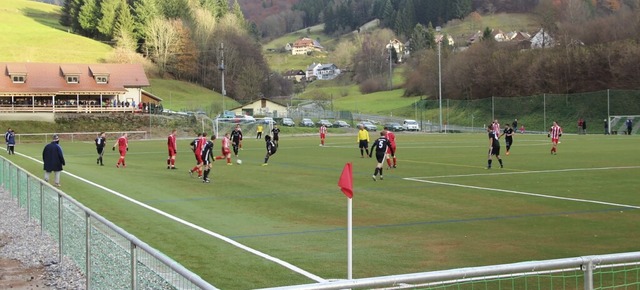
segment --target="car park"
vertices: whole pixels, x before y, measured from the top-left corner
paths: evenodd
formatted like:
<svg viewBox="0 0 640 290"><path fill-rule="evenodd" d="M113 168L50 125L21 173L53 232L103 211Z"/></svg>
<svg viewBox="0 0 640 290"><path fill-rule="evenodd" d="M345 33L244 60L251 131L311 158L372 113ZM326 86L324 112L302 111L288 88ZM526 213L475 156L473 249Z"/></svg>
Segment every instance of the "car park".
<svg viewBox="0 0 640 290"><path fill-rule="evenodd" d="M338 120L333 123L334 128L335 127L339 127L346 128L352 127L346 122L341 120Z"/></svg>
<svg viewBox="0 0 640 290"><path fill-rule="evenodd" d="M307 127L313 127L315 126L314 122L310 119L306 118L303 118L300 123L300 126Z"/></svg>
<svg viewBox="0 0 640 290"><path fill-rule="evenodd" d="M333 125L330 121L323 119L320 120L316 123L318 127L322 126L323 125L328 128L333 126Z"/></svg>
<svg viewBox="0 0 640 290"><path fill-rule="evenodd" d="M384 125L387 128L391 131L404 131L405 129L402 125L396 122L392 122Z"/></svg>
<svg viewBox="0 0 640 290"><path fill-rule="evenodd" d="M295 122L290 118L283 118L282 121L282 125L284 126L293 127L295 126Z"/></svg>
<svg viewBox="0 0 640 290"><path fill-rule="evenodd" d="M372 123L367 121L364 121L359 124L364 127L367 131L377 131L377 126Z"/></svg>
<svg viewBox="0 0 640 290"><path fill-rule="evenodd" d="M276 123L272 117L264 117L263 119L263 123L266 124L272 125Z"/></svg>
<svg viewBox="0 0 640 290"><path fill-rule="evenodd" d="M414 120L408 119L403 121L403 126L406 131L420 131L420 128L418 122Z"/></svg>

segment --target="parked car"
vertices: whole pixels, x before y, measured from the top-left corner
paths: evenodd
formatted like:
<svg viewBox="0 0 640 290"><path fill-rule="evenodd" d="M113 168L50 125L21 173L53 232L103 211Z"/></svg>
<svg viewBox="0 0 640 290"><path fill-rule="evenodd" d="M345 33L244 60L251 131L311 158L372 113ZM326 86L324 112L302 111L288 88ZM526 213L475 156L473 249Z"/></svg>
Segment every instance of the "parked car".
<svg viewBox="0 0 640 290"><path fill-rule="evenodd" d="M300 126L307 127L313 127L315 126L314 122L311 119L305 118L304 117L300 123Z"/></svg>
<svg viewBox="0 0 640 290"><path fill-rule="evenodd" d="M266 124L271 125L276 123L272 117L264 117L263 119L263 123Z"/></svg>
<svg viewBox="0 0 640 290"><path fill-rule="evenodd" d="M295 122L290 118L283 118L282 121L282 125L284 126L293 127L295 126Z"/></svg>
<svg viewBox="0 0 640 290"><path fill-rule="evenodd" d="M378 122L378 121L370 119L365 119L367 120L363 120L363 122L369 122L375 125L381 124Z"/></svg>
<svg viewBox="0 0 640 290"><path fill-rule="evenodd" d="M252 124L256 122L255 118L253 116L245 115L240 118L240 123L248 124Z"/></svg>
<svg viewBox="0 0 640 290"><path fill-rule="evenodd" d="M406 119L408 120L404 120L403 125L404 129L407 131L420 131L420 128L418 122L414 120Z"/></svg>
<svg viewBox="0 0 640 290"><path fill-rule="evenodd" d="M333 125L330 121L323 119L320 120L315 124L319 127L323 125L325 125L325 127L329 128L333 126Z"/></svg>
<svg viewBox="0 0 640 290"><path fill-rule="evenodd" d="M405 129L402 125L396 122L392 122L384 125L386 127L391 131L404 131Z"/></svg>
<svg viewBox="0 0 640 290"><path fill-rule="evenodd" d="M351 127L347 122L340 120L336 120L338 121L335 121L333 125L335 126L333 127L338 127L347 128Z"/></svg>
<svg viewBox="0 0 640 290"><path fill-rule="evenodd" d="M377 126L373 124L372 123L367 121L364 121L359 124L359 125L364 126L364 128L368 131L377 131Z"/></svg>

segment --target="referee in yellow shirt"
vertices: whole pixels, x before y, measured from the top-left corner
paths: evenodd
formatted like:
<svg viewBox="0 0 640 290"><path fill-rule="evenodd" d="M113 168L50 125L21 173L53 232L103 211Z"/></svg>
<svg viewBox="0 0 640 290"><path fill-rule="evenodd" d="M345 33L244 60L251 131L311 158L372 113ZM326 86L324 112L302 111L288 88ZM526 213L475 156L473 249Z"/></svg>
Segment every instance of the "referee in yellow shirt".
<svg viewBox="0 0 640 290"><path fill-rule="evenodd" d="M365 129L363 125L358 125L359 130L357 138L357 142L359 145L360 152L361 154L361 158L364 158L365 154L364 156L365 150L368 157L369 154L368 143L370 140L369 134L367 130Z"/></svg>

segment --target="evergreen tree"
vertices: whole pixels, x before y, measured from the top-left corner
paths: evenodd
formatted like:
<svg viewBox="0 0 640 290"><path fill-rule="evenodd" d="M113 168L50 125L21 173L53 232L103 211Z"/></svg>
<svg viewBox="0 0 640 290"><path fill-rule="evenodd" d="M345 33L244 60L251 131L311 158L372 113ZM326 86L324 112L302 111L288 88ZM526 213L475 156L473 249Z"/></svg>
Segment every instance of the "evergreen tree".
<svg viewBox="0 0 640 290"><path fill-rule="evenodd" d="M228 12L229 14L229 5L227 0L217 0L216 9L215 14L216 18L221 18L227 14Z"/></svg>
<svg viewBox="0 0 640 290"><path fill-rule="evenodd" d="M417 52L426 48L429 47L428 31L423 25L418 23L414 28L410 40L410 46L409 48L412 53Z"/></svg>
<svg viewBox="0 0 640 290"><path fill-rule="evenodd" d="M97 33L96 21L99 17L99 7L96 2L96 0L83 0L85 1L83 5L80 9L77 20L81 29L82 34L89 37L95 37Z"/></svg>
<svg viewBox="0 0 640 290"><path fill-rule="evenodd" d="M391 2L391 0L386 0L386 1L382 10L382 21L383 26L388 27L393 27L393 22L395 19L394 14L395 16L395 11L393 6Z"/></svg>
<svg viewBox="0 0 640 290"><path fill-rule="evenodd" d="M128 4L126 0L121 0L116 16L116 23L115 27L114 34L119 35L126 35L127 38L131 38L134 33L135 21L131 12L130 6Z"/></svg>
<svg viewBox="0 0 640 290"><path fill-rule="evenodd" d="M243 13L240 6L238 2L238 0L234 0L234 3L231 11L236 17L241 24L242 22L243 27L247 27L247 23Z"/></svg>
<svg viewBox="0 0 640 290"><path fill-rule="evenodd" d="M154 18L158 17L160 11L156 0L137 0L134 4L134 33L135 37L138 41L146 39L146 29L153 20Z"/></svg>
<svg viewBox="0 0 640 290"><path fill-rule="evenodd" d="M103 39L107 39L109 40L113 39L114 33L114 29L116 22L117 13L120 5L120 0L104 0L101 2L100 13L100 18L97 25L97 31L101 34Z"/></svg>

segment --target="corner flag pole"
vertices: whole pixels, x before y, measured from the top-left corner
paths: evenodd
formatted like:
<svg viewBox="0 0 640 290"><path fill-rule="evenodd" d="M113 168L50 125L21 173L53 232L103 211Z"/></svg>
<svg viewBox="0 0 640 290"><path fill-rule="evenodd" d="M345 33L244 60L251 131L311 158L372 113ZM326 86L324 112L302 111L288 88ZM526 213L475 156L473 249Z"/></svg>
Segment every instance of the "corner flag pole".
<svg viewBox="0 0 640 290"><path fill-rule="evenodd" d="M348 199L348 223L347 227L348 235L347 239L348 247L348 271L347 276L350 281L353 277L352 276L352 211L353 185L352 163L346 163L339 180L338 185L342 191Z"/></svg>
<svg viewBox="0 0 640 290"><path fill-rule="evenodd" d="M353 277L352 276L353 263L352 254L353 254L352 247L352 240L353 242L352 235L352 198L348 198L348 252L348 274L347 276L350 281Z"/></svg>

